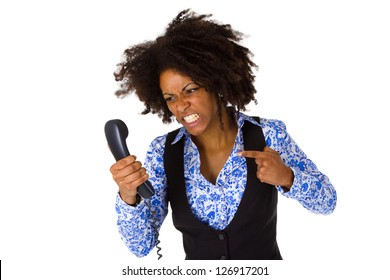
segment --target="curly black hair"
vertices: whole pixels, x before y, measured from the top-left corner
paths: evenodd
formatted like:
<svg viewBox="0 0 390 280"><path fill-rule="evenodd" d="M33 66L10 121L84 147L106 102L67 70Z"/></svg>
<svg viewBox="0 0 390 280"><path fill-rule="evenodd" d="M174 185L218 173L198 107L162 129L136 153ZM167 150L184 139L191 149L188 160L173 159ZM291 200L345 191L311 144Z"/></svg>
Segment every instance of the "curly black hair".
<svg viewBox="0 0 390 280"><path fill-rule="evenodd" d="M142 114L153 113L162 118L163 123L171 123L172 115L163 97L159 84L159 77L161 72L167 69L174 69L180 73L190 77L194 81L204 86L208 92L215 95L218 103L219 114L221 115L221 107L229 104L237 109L236 111L245 110L245 106L252 101L256 102L254 82L255 76L251 68L257 68L256 64L251 60L252 54L249 49L237 44L243 39L243 34L235 30L228 24L221 24L210 19L211 14L199 15L189 9L180 12L176 17L167 27L164 34L155 40L146 42L131 46L124 51L123 61L117 65L118 69L114 74L115 80L119 82L120 88L114 93L119 97L123 97L134 91L138 97L144 104L145 108Z"/></svg>

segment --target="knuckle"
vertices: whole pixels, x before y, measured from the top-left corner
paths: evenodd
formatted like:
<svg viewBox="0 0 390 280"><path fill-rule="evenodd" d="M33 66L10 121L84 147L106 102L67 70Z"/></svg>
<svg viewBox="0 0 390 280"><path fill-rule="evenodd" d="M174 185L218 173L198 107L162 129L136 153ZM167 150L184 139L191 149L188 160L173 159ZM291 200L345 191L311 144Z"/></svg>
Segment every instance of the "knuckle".
<svg viewBox="0 0 390 280"><path fill-rule="evenodd" d="M123 189L124 188L128 187L127 186L125 181L121 180L119 181L117 181L118 186Z"/></svg>
<svg viewBox="0 0 390 280"><path fill-rule="evenodd" d="M133 163L136 161L136 157L132 155L128 156L118 161L118 164L119 162L122 166L123 167L124 167Z"/></svg>
<svg viewBox="0 0 390 280"><path fill-rule="evenodd" d="M138 161L137 161L132 164L131 165L132 171L134 171L134 172L138 170L140 170L140 169L142 166L140 162Z"/></svg>
<svg viewBox="0 0 390 280"><path fill-rule="evenodd" d="M141 177L145 175L146 173L146 169L143 167L139 169L138 173L140 176Z"/></svg>
<svg viewBox="0 0 390 280"><path fill-rule="evenodd" d="M111 165L110 169L109 169L112 174L113 174L118 170L121 168L121 164L119 162L115 162L115 163Z"/></svg>
<svg viewBox="0 0 390 280"><path fill-rule="evenodd" d="M113 172L112 174L112 178L115 182L119 182L121 180L122 176L119 176L121 175L117 172Z"/></svg>
<svg viewBox="0 0 390 280"><path fill-rule="evenodd" d="M116 164L113 164L119 167L117 168L122 168L126 166L128 163L128 159L126 158L122 158L124 159L120 159Z"/></svg>

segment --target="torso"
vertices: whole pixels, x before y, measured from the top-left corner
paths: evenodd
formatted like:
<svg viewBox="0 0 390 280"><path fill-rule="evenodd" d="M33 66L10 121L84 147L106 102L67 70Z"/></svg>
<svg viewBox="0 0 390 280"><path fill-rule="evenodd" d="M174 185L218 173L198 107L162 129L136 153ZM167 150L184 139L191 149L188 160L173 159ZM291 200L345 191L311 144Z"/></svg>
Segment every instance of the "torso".
<svg viewBox="0 0 390 280"><path fill-rule="evenodd" d="M200 171L204 178L210 182L215 185L219 174L222 169L226 163L233 149L237 134L238 131L236 125L226 132L228 135L228 139L224 146L214 147L210 144L211 141L205 144L201 145L197 145L200 156Z"/></svg>
<svg viewBox="0 0 390 280"><path fill-rule="evenodd" d="M237 124L234 116L233 112L229 112L224 121L224 130L222 131L223 137L218 136L221 132L220 127L218 122L218 133L212 136L208 134L208 138L196 137L193 138L193 141L197 147L200 155L200 171L204 178L208 180L211 183L215 185L219 174L226 163L232 151L237 136L238 130ZM218 143L219 138L223 139Z"/></svg>
<svg viewBox="0 0 390 280"><path fill-rule="evenodd" d="M211 150L207 151L199 150L200 156L201 165L200 167L200 171L204 178L210 182L215 185L219 174L226 162L230 155L233 147L234 142L232 145L223 149Z"/></svg>

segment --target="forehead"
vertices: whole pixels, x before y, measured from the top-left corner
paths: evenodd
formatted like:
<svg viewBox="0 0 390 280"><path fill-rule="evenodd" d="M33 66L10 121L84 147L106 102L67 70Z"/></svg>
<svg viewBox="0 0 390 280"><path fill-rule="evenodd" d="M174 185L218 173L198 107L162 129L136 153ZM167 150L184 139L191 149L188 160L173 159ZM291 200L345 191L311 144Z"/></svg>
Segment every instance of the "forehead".
<svg viewBox="0 0 390 280"><path fill-rule="evenodd" d="M169 69L162 71L160 74L160 86L162 90L167 89L165 90L172 89L181 90L184 86L190 82L192 82L192 80L190 77L183 74L173 69Z"/></svg>

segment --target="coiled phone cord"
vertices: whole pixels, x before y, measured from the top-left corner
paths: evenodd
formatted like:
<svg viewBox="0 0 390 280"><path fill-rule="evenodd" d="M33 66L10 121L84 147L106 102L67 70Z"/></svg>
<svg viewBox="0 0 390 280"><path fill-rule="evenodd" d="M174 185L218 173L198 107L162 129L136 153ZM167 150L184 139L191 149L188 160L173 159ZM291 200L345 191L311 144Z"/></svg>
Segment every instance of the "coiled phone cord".
<svg viewBox="0 0 390 280"><path fill-rule="evenodd" d="M152 222L151 220L151 225L152 225L156 240L156 244L158 259L159 261L162 257L162 254L160 253L161 249L160 245L159 247L160 242L159 237L159 233L157 225L158 221L156 217L155 211L153 211L151 206L149 202L149 200L145 199L144 201L148 208L151 214Z"/></svg>

